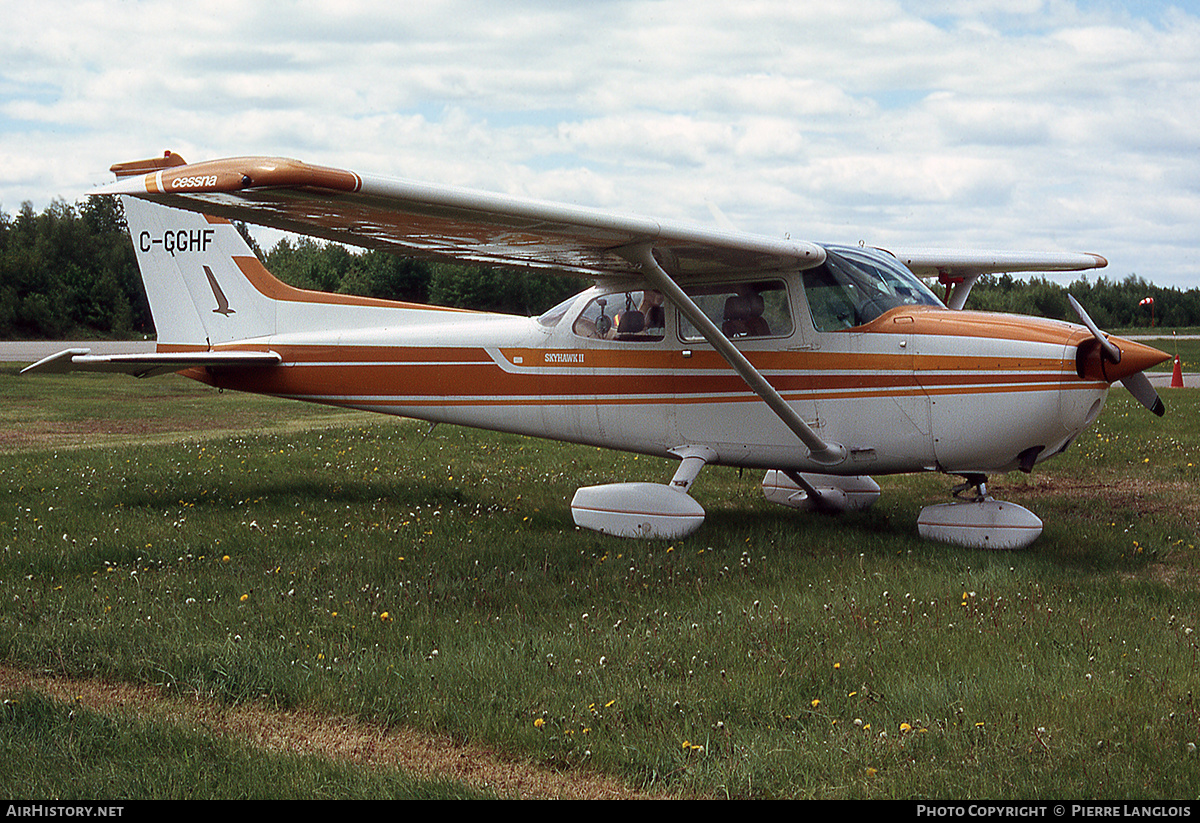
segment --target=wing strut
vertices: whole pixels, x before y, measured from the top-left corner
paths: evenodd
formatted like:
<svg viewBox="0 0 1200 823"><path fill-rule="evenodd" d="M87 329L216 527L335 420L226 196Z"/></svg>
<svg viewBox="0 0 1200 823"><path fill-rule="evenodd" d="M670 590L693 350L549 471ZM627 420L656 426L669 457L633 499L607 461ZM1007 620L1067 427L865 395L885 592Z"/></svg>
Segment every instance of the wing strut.
<svg viewBox="0 0 1200 823"><path fill-rule="evenodd" d="M762 399L788 428L792 430L809 450L812 461L824 466L833 466L845 461L847 451L843 445L826 443L782 397L766 379L703 312L659 264L649 244L641 244L624 250L624 256L639 265L650 283L678 308L714 348Z"/></svg>

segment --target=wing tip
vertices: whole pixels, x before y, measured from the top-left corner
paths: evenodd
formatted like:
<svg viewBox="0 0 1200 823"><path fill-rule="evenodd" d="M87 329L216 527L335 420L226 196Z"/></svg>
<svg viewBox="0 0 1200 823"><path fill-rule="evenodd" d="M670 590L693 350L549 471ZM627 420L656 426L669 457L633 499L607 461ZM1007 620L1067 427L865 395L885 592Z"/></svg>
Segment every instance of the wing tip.
<svg viewBox="0 0 1200 823"><path fill-rule="evenodd" d="M186 161L179 155L167 149L162 156L113 164L109 170L119 178L151 173L166 169L187 165Z"/></svg>

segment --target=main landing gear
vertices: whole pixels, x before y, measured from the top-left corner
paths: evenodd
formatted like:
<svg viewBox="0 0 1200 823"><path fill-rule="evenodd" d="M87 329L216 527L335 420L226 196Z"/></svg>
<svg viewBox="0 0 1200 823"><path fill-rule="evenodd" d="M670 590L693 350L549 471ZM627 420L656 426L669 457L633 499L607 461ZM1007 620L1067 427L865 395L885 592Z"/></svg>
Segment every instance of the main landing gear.
<svg viewBox="0 0 1200 823"><path fill-rule="evenodd" d="M1036 515L1018 504L995 500L987 493L986 476L980 474L963 475L965 482L953 489L954 502L928 506L922 509L918 521L918 532L923 538L974 548L1002 550L1020 549L1029 546L1042 533L1043 523Z"/></svg>

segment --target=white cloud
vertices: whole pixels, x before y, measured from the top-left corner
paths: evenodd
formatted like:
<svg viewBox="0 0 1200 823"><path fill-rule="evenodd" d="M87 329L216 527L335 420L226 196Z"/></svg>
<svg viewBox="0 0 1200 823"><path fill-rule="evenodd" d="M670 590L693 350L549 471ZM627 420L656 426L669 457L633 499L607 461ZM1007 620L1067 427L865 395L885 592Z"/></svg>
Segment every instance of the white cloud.
<svg viewBox="0 0 1200 823"><path fill-rule="evenodd" d="M1092 250L1107 255L1115 278L1131 272L1181 286L1200 285L1195 223L1200 207L1195 135L1200 132L1200 18L1174 7L1080 0L986 0L953 4L883 0L850 3L690 0L617 0L577 5L528 0L497 5L470 0L438 0L415 6L371 2L179 5L160 1L1 3L0 206L11 211L27 198L39 206L106 180L108 164L172 149L191 159L254 153L294 155L314 162L677 218L710 221L710 201L748 230L828 240Z"/></svg>

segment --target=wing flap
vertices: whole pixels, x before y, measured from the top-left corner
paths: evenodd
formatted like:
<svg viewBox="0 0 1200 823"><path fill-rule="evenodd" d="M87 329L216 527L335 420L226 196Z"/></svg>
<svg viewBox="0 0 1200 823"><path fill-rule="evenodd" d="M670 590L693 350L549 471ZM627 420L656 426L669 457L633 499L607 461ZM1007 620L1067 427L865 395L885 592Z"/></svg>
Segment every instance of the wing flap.
<svg viewBox="0 0 1200 823"><path fill-rule="evenodd" d="M277 352L219 351L91 355L88 348L71 348L51 355L23 369L20 374L33 373L103 372L128 374L138 377L148 377L177 372L188 368L199 367L222 368L275 366L283 360Z"/></svg>

